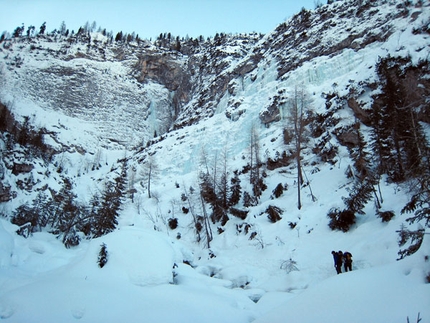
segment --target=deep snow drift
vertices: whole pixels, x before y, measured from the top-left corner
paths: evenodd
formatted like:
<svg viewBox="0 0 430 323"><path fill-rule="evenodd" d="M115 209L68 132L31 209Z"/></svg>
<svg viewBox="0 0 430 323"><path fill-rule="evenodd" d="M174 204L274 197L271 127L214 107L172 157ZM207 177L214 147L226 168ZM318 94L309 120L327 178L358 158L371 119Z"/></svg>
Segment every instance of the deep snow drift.
<svg viewBox="0 0 430 323"><path fill-rule="evenodd" d="M18 236L13 232L17 227L1 219L0 316L8 322L116 322L120 320L131 322L236 322L343 322L348 316L355 322L406 322L407 316L414 321L419 312L424 321L430 316L430 284L426 284L424 278L429 268L429 261L424 258L430 251L426 240L419 252L401 261L396 261L397 245L395 232L402 218L383 225L378 218L368 219L350 233L331 232L327 227L324 215L317 216L320 206L310 206L303 214L299 226L292 230L287 226L288 216L276 224L259 221L264 247L244 236L223 234L215 239L211 251L218 256L211 258L206 250L196 245L153 230L150 221L144 216L137 216L133 211L124 211L119 229L101 238L82 242L79 247L67 250L52 234L39 233L28 239ZM332 249L343 249L353 252L353 272L336 275L331 254ZM101 243L107 244L108 262L102 269L97 266L97 259ZM385 202L394 207L398 204L393 193ZM326 170L325 179L332 181L333 172ZM134 226L126 225L133 218ZM183 263L188 260L195 268Z"/></svg>

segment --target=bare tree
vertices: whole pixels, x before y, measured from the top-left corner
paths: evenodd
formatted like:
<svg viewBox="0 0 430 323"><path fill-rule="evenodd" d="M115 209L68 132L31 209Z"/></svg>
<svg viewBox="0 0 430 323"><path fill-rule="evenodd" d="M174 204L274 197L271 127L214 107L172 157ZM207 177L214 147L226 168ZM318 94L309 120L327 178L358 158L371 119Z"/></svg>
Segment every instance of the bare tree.
<svg viewBox="0 0 430 323"><path fill-rule="evenodd" d="M158 165L156 164L154 156L149 156L147 160L144 162L143 167L140 173L142 177L142 186L146 186L144 185L145 181L147 190L148 194L148 198L151 198L151 182L156 179L157 179L159 172Z"/></svg>
<svg viewBox="0 0 430 323"><path fill-rule="evenodd" d="M136 168L137 167L133 166L129 169L128 176L128 191L127 189L133 204L134 202L134 194L138 192L137 191L134 187L134 185L136 182Z"/></svg>
<svg viewBox="0 0 430 323"><path fill-rule="evenodd" d="M255 198L260 198L264 185L260 176L260 168L261 164L260 155L259 138L258 132L254 124L251 128L250 137L250 182L253 187L253 191Z"/></svg>
<svg viewBox="0 0 430 323"><path fill-rule="evenodd" d="M310 105L310 101L306 92L304 88L300 88L296 87L294 91L292 96L289 101L290 115L290 121L293 127L292 132L292 137L294 146L296 163L297 169L297 181L298 209L301 209L301 187L304 182L303 177L301 159L302 144L304 140L305 124L305 116L306 112Z"/></svg>
<svg viewBox="0 0 430 323"><path fill-rule="evenodd" d="M203 215L203 221L202 221L204 226L206 238L207 248L210 249L210 243L213 239L213 237L209 219L209 217L206 210L205 203L205 202L202 195L200 193L200 198L202 207Z"/></svg>
<svg viewBox="0 0 430 323"><path fill-rule="evenodd" d="M215 156L210 162L204 149L202 150L201 161L201 170L199 176L199 185L201 193L201 196L205 202L211 205L212 211L210 217L213 223L221 221L223 226L229 219L227 215L228 203L228 184L227 161L227 152L225 148L221 155L221 162L219 162L218 154L215 150ZM205 214L207 212L203 210Z"/></svg>
<svg viewBox="0 0 430 323"><path fill-rule="evenodd" d="M224 149L221 154L221 173L220 178L217 184L217 189L219 193L221 201L222 207L226 209L228 206L228 195L229 191L228 182L228 155L227 148L228 147L224 146Z"/></svg>
<svg viewBox="0 0 430 323"><path fill-rule="evenodd" d="M198 216L194 207L196 205L194 200L193 198L193 194L194 190L191 190L191 187L189 192L187 189L184 183L183 188L184 186L183 201L188 203L188 209L191 214L193 218L193 223L195 231L197 243L201 241L201 237L200 233L202 229L202 225L200 219L201 217Z"/></svg>

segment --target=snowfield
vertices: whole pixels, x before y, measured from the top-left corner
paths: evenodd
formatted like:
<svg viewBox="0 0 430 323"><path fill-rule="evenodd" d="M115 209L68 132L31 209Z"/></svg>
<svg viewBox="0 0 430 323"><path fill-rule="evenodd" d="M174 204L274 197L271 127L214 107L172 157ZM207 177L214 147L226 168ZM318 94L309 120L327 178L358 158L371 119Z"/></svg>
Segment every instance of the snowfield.
<svg viewBox="0 0 430 323"><path fill-rule="evenodd" d="M414 322L419 312L424 322L430 315L430 284L424 282L430 268L428 238L417 253L400 261L396 261L398 248L396 232L405 218L397 217L389 223L382 223L373 216L366 216L356 228L348 233L332 232L327 226L327 220L320 206L325 201L318 201L316 205L307 206L303 212L293 212L275 225L262 218L256 220L264 247L244 235L218 235L212 243L210 252L195 243L176 238L174 233L167 234L153 230L151 221L144 215L139 216L130 209L124 210L119 228L114 232L100 238L82 242L77 248L67 249L51 234L39 233L28 239L15 235L17 227L1 219L0 317L8 322L114 322L122 320L130 322L308 322L343 322L346 315L354 322L406 322L407 316ZM353 271L336 275L331 254L331 249L349 251L353 254ZM402 205L401 200L386 187L384 204L396 209ZM107 245L108 263L102 268L98 268L97 259L102 242ZM326 171L317 182L333 182L333 171ZM302 217L295 229L289 228L287 221ZM234 226L233 219L225 226ZM293 197L283 201L293 203Z"/></svg>

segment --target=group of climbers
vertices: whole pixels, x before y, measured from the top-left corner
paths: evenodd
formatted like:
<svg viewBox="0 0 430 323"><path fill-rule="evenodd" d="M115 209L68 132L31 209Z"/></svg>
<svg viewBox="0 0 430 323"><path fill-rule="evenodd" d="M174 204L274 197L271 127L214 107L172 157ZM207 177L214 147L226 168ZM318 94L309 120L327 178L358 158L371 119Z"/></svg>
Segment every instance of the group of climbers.
<svg viewBox="0 0 430 323"><path fill-rule="evenodd" d="M343 273L342 272L342 265L344 265L344 270L345 272L352 271L352 255L351 253L346 251L347 252L337 251L339 252L332 251L332 253L334 261L334 265L336 269L337 274Z"/></svg>

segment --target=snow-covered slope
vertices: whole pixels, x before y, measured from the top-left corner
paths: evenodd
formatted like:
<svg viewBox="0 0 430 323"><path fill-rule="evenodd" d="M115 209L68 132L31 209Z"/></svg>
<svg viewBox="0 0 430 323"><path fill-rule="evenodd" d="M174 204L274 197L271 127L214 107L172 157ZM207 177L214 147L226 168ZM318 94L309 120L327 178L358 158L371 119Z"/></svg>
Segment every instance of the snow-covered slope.
<svg viewBox="0 0 430 323"><path fill-rule="evenodd" d="M372 102L372 96L381 89L370 86L378 81L375 67L380 57L409 55L414 63L430 58L430 8L427 2L377 1L338 1L314 11L302 11L267 35L239 35L216 38L189 47L181 53L149 43L112 44L100 34L91 34L90 47L81 40L70 42L60 36L54 42L49 36L30 39L12 40L1 43L0 72L0 101L10 109L18 123L24 124L26 119L37 129L43 129L45 142L53 148L51 159L33 155L17 144L9 148L6 131L1 138L2 157L1 164L2 189L8 186L12 199L1 203L0 236L0 317L7 322L142 322L337 322L348 320L355 322L403 322L422 317L424 322L430 318L429 245L427 235L418 252L398 262L398 231L408 216L399 213L409 199L409 186L380 181L380 194L383 198L381 210L394 212L395 218L382 223L370 201L349 232L333 231L328 227L327 211L334 207L341 208L353 181L344 174L353 164L341 131L356 123ZM56 236L44 229L26 238L15 233L20 228L9 221L18 206L35 199L39 192L60 190L66 177L72 181L77 201L86 205L118 171L121 160L126 160L128 168L128 194L119 216L117 230L89 241L82 233L79 245L67 250ZM237 208L248 211L245 219L230 214L226 224L208 222L213 236L210 242L204 234L197 235L193 214L202 217L211 208L201 203L199 192L201 172L239 174L243 192L253 192L246 167L249 162L252 132L257 135L266 188L255 206L245 207L242 199ZM291 158L292 144L285 144L284 129L289 127L286 104L297 86L305 87L313 113L323 115L329 110L327 104L338 105L332 117L338 121L333 125L325 120L322 136L310 135L303 151L303 170L308 185L302 186L302 208L297 208L297 169L291 160L269 168L268 160L279 161L285 152ZM331 250L350 251L353 255L353 271L336 276ZM283 210L282 219L274 223L266 216L269 205ZM149 161L157 166L152 178L150 199L145 174ZM102 243L107 247L108 261L102 269L98 265L98 256ZM336 153L325 160L314 148L335 147ZM13 173L17 164L32 164L32 170ZM273 192L279 183L285 188L282 195L276 199ZM370 132L369 126L362 122L360 128L367 140ZM339 102L326 99L335 92ZM177 227L170 227L170 219L176 219Z"/></svg>

